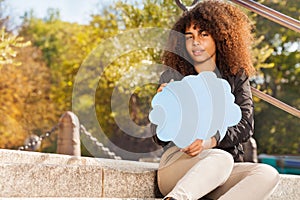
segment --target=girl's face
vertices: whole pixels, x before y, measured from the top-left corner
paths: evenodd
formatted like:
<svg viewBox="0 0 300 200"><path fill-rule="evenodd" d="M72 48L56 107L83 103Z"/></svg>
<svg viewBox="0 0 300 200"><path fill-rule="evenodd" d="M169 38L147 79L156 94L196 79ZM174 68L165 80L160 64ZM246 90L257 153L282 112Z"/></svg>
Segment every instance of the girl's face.
<svg viewBox="0 0 300 200"><path fill-rule="evenodd" d="M188 28L187 28L185 32L186 44L186 48L189 55L192 59L194 62L194 66L200 65L206 63L207 61L212 62L212 60L215 64L216 60L216 45L213 38L212 37L207 31L203 31L198 29L195 29L193 24Z"/></svg>

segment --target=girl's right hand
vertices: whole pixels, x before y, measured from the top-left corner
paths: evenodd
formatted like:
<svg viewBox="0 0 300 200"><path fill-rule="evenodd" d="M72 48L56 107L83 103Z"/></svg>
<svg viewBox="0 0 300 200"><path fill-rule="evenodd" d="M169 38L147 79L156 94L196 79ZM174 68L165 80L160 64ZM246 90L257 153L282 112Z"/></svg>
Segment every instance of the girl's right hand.
<svg viewBox="0 0 300 200"><path fill-rule="evenodd" d="M162 91L165 86L166 88L167 84L168 83L163 83L163 85L162 83L158 89L157 88L157 93Z"/></svg>
<svg viewBox="0 0 300 200"><path fill-rule="evenodd" d="M157 93L162 91L164 87L166 87L168 83L163 83L163 85L162 83L158 89L157 88ZM173 82L174 80L175 79L171 79L170 82Z"/></svg>

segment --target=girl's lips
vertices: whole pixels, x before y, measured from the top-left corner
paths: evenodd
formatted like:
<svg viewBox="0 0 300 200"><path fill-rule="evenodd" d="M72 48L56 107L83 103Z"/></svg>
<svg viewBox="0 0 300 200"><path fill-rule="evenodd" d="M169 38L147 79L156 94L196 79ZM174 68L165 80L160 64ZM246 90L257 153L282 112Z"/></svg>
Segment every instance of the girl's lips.
<svg viewBox="0 0 300 200"><path fill-rule="evenodd" d="M198 56L203 54L204 50L194 50L192 51L195 56Z"/></svg>

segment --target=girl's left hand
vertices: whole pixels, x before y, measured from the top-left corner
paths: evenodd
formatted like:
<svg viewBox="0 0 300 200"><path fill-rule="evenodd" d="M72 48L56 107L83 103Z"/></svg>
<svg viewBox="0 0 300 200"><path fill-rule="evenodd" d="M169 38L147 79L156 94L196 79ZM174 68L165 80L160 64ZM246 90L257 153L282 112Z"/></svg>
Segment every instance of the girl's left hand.
<svg viewBox="0 0 300 200"><path fill-rule="evenodd" d="M199 139L196 139L193 143L188 146L188 147L181 149L181 151L189 155L190 156L196 156L204 150L203 145L203 140Z"/></svg>
<svg viewBox="0 0 300 200"><path fill-rule="evenodd" d="M192 144L185 148L181 149L181 151L189 155L190 156L196 156L200 153L205 149L209 149L213 148L217 146L217 141L215 137L211 137L211 138L206 140L196 139Z"/></svg>

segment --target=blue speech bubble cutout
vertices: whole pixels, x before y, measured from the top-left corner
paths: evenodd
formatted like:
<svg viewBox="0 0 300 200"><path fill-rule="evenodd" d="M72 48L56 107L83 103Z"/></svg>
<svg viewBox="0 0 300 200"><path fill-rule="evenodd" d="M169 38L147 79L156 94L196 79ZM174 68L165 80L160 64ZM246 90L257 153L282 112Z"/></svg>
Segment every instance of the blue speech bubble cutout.
<svg viewBox="0 0 300 200"><path fill-rule="evenodd" d="M217 77L214 72L204 71L195 76L195 75L186 76L180 81L171 82L160 92L155 95L151 103L153 109L149 114L149 119L152 123L157 125L156 133L159 139L163 141L173 141L178 148L183 148L189 145L197 139L207 139L213 136L219 131L222 140L227 132L228 127L238 124L241 119L241 111L239 106L234 103L234 96L232 95L230 86L226 80Z"/></svg>

